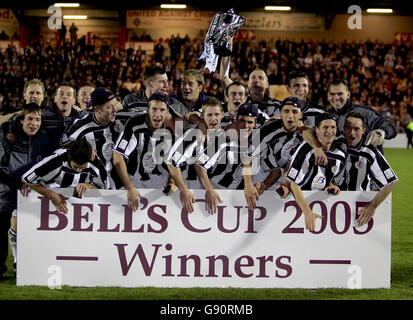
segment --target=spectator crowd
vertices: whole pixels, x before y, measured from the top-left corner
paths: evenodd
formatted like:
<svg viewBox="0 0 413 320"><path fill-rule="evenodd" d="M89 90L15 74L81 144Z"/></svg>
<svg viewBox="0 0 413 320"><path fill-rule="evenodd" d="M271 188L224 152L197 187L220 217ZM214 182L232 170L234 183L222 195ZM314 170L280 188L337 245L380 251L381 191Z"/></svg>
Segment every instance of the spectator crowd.
<svg viewBox="0 0 413 320"><path fill-rule="evenodd" d="M372 107L383 116L392 118L400 132L413 114L413 48L411 44L384 43L378 40L359 43L345 41L340 43L307 41L275 40L259 41L253 40L234 41L233 53L230 68L230 79L244 83L248 82L248 75L257 67L266 71L270 85L286 85L288 72L299 69L305 71L310 79L312 101L328 108L325 88L330 81L337 78L347 80L353 102ZM142 85L142 75L147 67L158 65L166 70L169 81L170 94L178 94L182 71L192 68L203 70L205 62L199 60L203 50L203 41L201 37L192 39L177 34L165 39L154 41L154 51L149 53L139 49L135 50L131 48L122 49L112 48L106 45L99 47L86 44L84 40L68 41L62 46L56 47L49 43L44 45L33 43L20 52L11 47L0 53L0 113L7 113L24 104L22 91L25 82L33 78L42 79L46 88L44 106L51 106L53 94L60 82L68 82L78 89L83 83L90 82L98 86L107 87L122 99L129 93L139 91ZM204 92L223 100L224 94L217 72L211 73L205 72L205 81Z"/></svg>

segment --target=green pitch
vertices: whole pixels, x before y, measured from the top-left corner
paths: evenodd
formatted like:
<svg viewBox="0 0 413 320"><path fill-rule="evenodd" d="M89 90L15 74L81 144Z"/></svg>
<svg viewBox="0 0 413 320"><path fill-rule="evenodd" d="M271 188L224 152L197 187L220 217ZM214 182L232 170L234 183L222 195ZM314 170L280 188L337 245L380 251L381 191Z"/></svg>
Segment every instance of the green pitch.
<svg viewBox="0 0 413 320"><path fill-rule="evenodd" d="M398 184L393 191L392 242L392 280L390 289L365 289L361 290L339 289L319 289L315 290L299 289L245 289L229 288L225 289L217 288L199 288L179 289L175 288L163 289L151 287L147 288L91 288L63 287L59 290L52 290L47 287L17 287L11 271L5 274L6 278L0 281L0 299L39 299L46 300L53 299L76 300L91 299L95 300L106 299L118 299L122 300L137 299L185 299L198 300L202 299L211 300L223 299L228 300L282 300L287 299L296 300L319 299L343 299L348 300L357 299L368 300L373 299L388 300L413 299L413 166L413 149L385 149L385 155L400 180ZM9 254L8 267L12 271L12 258ZM374 272L373 269L366 272Z"/></svg>

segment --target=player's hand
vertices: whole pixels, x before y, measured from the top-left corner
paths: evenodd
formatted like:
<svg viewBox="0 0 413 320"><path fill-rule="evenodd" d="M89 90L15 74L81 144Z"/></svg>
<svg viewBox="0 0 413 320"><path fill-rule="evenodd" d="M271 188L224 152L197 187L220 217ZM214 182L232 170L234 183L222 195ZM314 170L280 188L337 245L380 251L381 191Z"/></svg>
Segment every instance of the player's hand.
<svg viewBox="0 0 413 320"><path fill-rule="evenodd" d="M290 194L290 188L286 185L283 183L279 183L274 189L280 196L283 200L284 199ZM283 191L277 191L277 190L281 189Z"/></svg>
<svg viewBox="0 0 413 320"><path fill-rule="evenodd" d="M76 105L73 105L72 108L78 112L82 111L81 107Z"/></svg>
<svg viewBox="0 0 413 320"><path fill-rule="evenodd" d="M50 198L53 204L59 212L66 214L68 213L68 209L67 205L66 200L70 199L58 193L53 192L52 196Z"/></svg>
<svg viewBox="0 0 413 320"><path fill-rule="evenodd" d="M368 133L365 144L366 146L371 145L376 146L381 145L384 141L385 137L385 133L384 130L380 129L376 129Z"/></svg>
<svg viewBox="0 0 413 320"><path fill-rule="evenodd" d="M327 156L325 154L321 147L319 148L314 148L315 164L315 165L320 166L327 166L328 162Z"/></svg>
<svg viewBox="0 0 413 320"><path fill-rule="evenodd" d="M252 210L256 207L256 200L260 199L259 198L259 193L255 186L253 185L249 186L245 186L244 191L245 198L249 209Z"/></svg>
<svg viewBox="0 0 413 320"><path fill-rule="evenodd" d="M205 193L205 207L206 211L210 214L215 214L217 211L217 202L222 203L222 201L219 195L216 191L212 189L208 189Z"/></svg>
<svg viewBox="0 0 413 320"><path fill-rule="evenodd" d="M133 187L127 190L127 198L129 209L130 207L133 212L138 210L139 208L139 201L141 196L138 190L134 187Z"/></svg>
<svg viewBox="0 0 413 320"><path fill-rule="evenodd" d="M320 215L313 212L309 212L311 213L303 214L305 215L305 219L306 229L310 231L314 231L315 227L316 219L319 218L321 219L324 218Z"/></svg>
<svg viewBox="0 0 413 320"><path fill-rule="evenodd" d="M193 193L188 189L185 189L180 191L180 199L184 209L188 212L191 213L194 211L194 205L195 201Z"/></svg>
<svg viewBox="0 0 413 320"><path fill-rule="evenodd" d="M88 184L84 183L79 183L76 187L76 191L79 197L79 198L83 198L82 197L86 191L88 188L89 190L89 188Z"/></svg>
<svg viewBox="0 0 413 320"><path fill-rule="evenodd" d="M123 109L123 106L121 102L117 100L114 102L114 103L116 110L119 111Z"/></svg>
<svg viewBox="0 0 413 320"><path fill-rule="evenodd" d="M27 197L31 190L31 189L27 184L23 183L22 187L20 189L21 194L23 197Z"/></svg>
<svg viewBox="0 0 413 320"><path fill-rule="evenodd" d="M174 193L178 190L178 188L175 183L171 182L167 183L167 184L164 189L164 193L168 196L172 195Z"/></svg>
<svg viewBox="0 0 413 320"><path fill-rule="evenodd" d="M329 194L338 195L340 192L340 188L337 186L333 184L330 184L329 186L324 189L324 190L328 196Z"/></svg>
<svg viewBox="0 0 413 320"><path fill-rule="evenodd" d="M260 196L261 195L265 192L264 191L270 186L268 186L262 181L263 182L259 181L255 184L255 186Z"/></svg>
<svg viewBox="0 0 413 320"><path fill-rule="evenodd" d="M376 208L370 203L365 206L361 208L360 209L358 213L359 213L359 218L358 216L357 222L359 226L363 226L364 224L368 223L375 213Z"/></svg>

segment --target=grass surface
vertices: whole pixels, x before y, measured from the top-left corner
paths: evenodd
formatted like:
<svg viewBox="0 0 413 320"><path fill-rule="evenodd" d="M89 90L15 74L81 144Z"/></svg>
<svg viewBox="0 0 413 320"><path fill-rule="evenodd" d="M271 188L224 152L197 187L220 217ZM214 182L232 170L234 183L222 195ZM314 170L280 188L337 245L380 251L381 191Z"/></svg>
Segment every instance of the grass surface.
<svg viewBox="0 0 413 320"><path fill-rule="evenodd" d="M63 286L61 290L52 290L46 287L29 286L25 287L17 287L11 271L5 274L6 278L0 281L0 299L5 300L11 299L16 300L101 300L105 299L120 300L146 299L151 300L313 300L396 300L413 299L413 218L412 214L413 204L413 149L385 149L385 155L400 180L398 184L393 191L392 230L392 280L390 289L364 289L360 290L340 289L319 289L315 290L301 289L263 289L215 288L191 288L187 289L175 288L156 288L152 287L140 288L84 288ZM8 267L12 271L12 257L9 253Z"/></svg>

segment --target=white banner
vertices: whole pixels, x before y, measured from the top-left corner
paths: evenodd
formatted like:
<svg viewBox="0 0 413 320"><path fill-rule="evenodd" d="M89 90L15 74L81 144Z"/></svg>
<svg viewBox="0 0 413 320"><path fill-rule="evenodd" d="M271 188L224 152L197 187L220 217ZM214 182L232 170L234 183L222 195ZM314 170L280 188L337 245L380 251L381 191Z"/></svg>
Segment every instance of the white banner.
<svg viewBox="0 0 413 320"><path fill-rule="evenodd" d="M254 288L322 288L329 287L352 288L390 288L391 230L391 194L378 208L373 220L367 226L357 227L355 223L356 210L374 197L375 192L341 192L339 196L328 196L321 192L303 192L313 211L323 215L323 220L317 219L317 228L313 233L305 230L304 219L294 199L290 196L282 201L274 191L266 191L260 198L254 211L250 211L246 206L243 191L219 190L222 201L217 214L211 216L205 212L204 190L195 190L195 211L189 214L182 210L178 192L169 197L164 196L160 190L140 190L142 194L140 211L133 213L127 208L126 191L101 190L88 191L85 198L79 199L70 197L68 201L69 211L68 215L58 214L49 200L32 191L26 199L19 194L18 207L18 242L17 285L47 285L140 287L145 286L168 287L231 287ZM64 190L67 195L71 190Z"/></svg>

